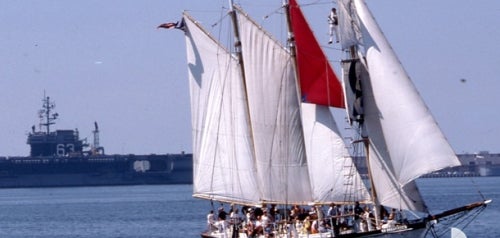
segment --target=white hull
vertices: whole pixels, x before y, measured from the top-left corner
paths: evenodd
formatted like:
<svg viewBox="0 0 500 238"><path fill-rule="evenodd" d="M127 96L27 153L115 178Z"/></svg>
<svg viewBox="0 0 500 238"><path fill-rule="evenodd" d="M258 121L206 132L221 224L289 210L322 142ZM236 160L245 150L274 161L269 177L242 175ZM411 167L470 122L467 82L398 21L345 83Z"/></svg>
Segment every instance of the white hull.
<svg viewBox="0 0 500 238"><path fill-rule="evenodd" d="M296 234L296 235L289 233L280 234L275 232L273 237L284 238L320 238L343 237L366 237L389 238L393 237L404 238L424 238L427 232L427 228L422 228L414 229L401 227L403 228L400 228L388 230L367 232L365 233L354 233L344 232L337 236L335 236L330 232L311 234ZM224 232L215 231L211 232L202 233L201 236L205 238L233 238L233 231L228 229ZM239 238L248 238L247 233L239 233ZM261 235L257 236L254 238L264 238L267 236Z"/></svg>

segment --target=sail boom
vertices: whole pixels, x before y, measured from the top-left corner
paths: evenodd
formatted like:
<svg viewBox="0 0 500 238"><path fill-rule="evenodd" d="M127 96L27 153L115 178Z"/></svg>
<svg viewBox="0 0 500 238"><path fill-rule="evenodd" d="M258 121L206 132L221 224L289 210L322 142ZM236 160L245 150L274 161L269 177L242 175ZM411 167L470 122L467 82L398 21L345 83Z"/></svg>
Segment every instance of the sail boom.
<svg viewBox="0 0 500 238"><path fill-rule="evenodd" d="M230 197L221 196L214 194L195 194L197 193L193 194L193 197L196 198L213 201L217 201L222 203L235 204L249 206L257 206L263 203L257 201L245 200L245 199Z"/></svg>

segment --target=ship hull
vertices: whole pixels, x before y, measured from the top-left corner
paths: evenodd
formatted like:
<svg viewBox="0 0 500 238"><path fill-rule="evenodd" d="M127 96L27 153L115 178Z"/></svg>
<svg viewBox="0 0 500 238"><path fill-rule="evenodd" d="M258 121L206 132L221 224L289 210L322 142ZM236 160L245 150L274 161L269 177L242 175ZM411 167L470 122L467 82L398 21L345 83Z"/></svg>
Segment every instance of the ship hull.
<svg viewBox="0 0 500 238"><path fill-rule="evenodd" d="M42 157L0 157L0 188L45 187L80 186L136 185L145 184L192 184L192 154L167 154L165 155L107 155L72 157L52 157L48 156Z"/></svg>
<svg viewBox="0 0 500 238"><path fill-rule="evenodd" d="M357 237L384 238L391 238L395 237L402 238L421 238L425 237L426 229L424 228L414 230L410 230L398 232L387 232L381 233L379 232L371 234L360 234L362 233L354 234L346 234L337 236L333 236L331 233L313 234L299 234L298 237L301 238L326 238L330 237L351 238ZM203 238L227 238L232 237L232 233L202 233L201 236ZM244 233L240 233L238 237L241 238L247 238L248 236ZM284 234L276 237L284 237L282 238L294 237ZM263 238L266 236L257 236Z"/></svg>
<svg viewBox="0 0 500 238"><path fill-rule="evenodd" d="M363 237L384 238L390 238L394 237L405 238L423 238L427 233L426 222L422 221L411 225L403 225L394 227L389 229L385 229L366 232L355 233L351 231L342 232L342 233L336 236L331 232L318 233L314 234L307 234L299 233L294 236L294 235L283 233L276 233L275 237L281 237L286 238L290 237L307 238L326 238L330 237L351 238ZM201 234L201 238L225 238L232 237L233 233L231 229L225 229L227 230L217 231L205 232ZM238 237L242 238L246 238L248 237L246 233L242 233L240 232ZM264 238L264 235L258 235L259 238Z"/></svg>

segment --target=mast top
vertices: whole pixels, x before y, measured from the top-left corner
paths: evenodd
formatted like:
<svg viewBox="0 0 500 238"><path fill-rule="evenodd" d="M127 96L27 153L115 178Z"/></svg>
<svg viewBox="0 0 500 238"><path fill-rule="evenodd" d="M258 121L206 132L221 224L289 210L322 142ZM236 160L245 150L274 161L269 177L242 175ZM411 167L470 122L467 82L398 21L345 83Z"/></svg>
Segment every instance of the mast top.
<svg viewBox="0 0 500 238"><path fill-rule="evenodd" d="M49 96L45 96L42 100L43 104L42 109L38 112L40 120L39 127L40 132L44 126L46 129L46 133L49 134L50 132L50 126L55 124L55 120L59 117L58 113L51 113L52 111L55 107L55 103L52 101L50 101L50 97Z"/></svg>

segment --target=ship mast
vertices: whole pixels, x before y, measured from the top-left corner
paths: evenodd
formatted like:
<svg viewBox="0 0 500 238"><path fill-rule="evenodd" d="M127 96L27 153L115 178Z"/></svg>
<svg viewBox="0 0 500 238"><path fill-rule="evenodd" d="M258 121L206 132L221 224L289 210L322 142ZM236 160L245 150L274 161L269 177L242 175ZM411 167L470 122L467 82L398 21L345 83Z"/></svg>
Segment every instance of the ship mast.
<svg viewBox="0 0 500 238"><path fill-rule="evenodd" d="M300 81L299 77L297 64L296 49L294 33L293 28L291 22L290 5L288 1L289 0L284 0L283 2L283 6L285 10L286 20L287 21L288 37L287 42L288 40L288 45L290 53L294 67L294 72L296 80L296 86L299 103L301 102L300 98L301 92L300 84L299 81Z"/></svg>
<svg viewBox="0 0 500 238"><path fill-rule="evenodd" d="M50 99L48 96L44 96L42 100L43 103L42 108L39 112L40 124L39 123L40 131L41 131L43 126L44 127L46 128L46 133L49 134L50 132L50 125L56 124L55 123L56 118L57 120L58 114L59 113L55 113L51 114L51 112L55 107L55 103L50 101Z"/></svg>
<svg viewBox="0 0 500 238"><path fill-rule="evenodd" d="M245 68L244 66L242 53L241 46L240 35L239 31L238 26L237 16L233 6L233 0L229 0L229 14L231 18L232 22L234 37L234 48L238 61L243 79L245 82Z"/></svg>
<svg viewBox="0 0 500 238"><path fill-rule="evenodd" d="M91 132L93 132L93 149L96 150L99 148L100 148L99 143L99 131L97 122L94 122L95 128L95 130Z"/></svg>
<svg viewBox="0 0 500 238"><path fill-rule="evenodd" d="M242 51L242 46L239 28L238 23L238 19L237 14L234 8L233 0L229 0L229 14L231 18L234 40L234 48L235 52L238 62L242 80L244 87L244 94L246 99L247 106L246 108L249 122L248 125L250 129L249 132L252 143L252 156L255 158L256 153L255 148L253 141L254 141L254 136L253 132L252 123L251 124L252 118L250 112L250 108L248 104L248 94L246 76L244 63Z"/></svg>

